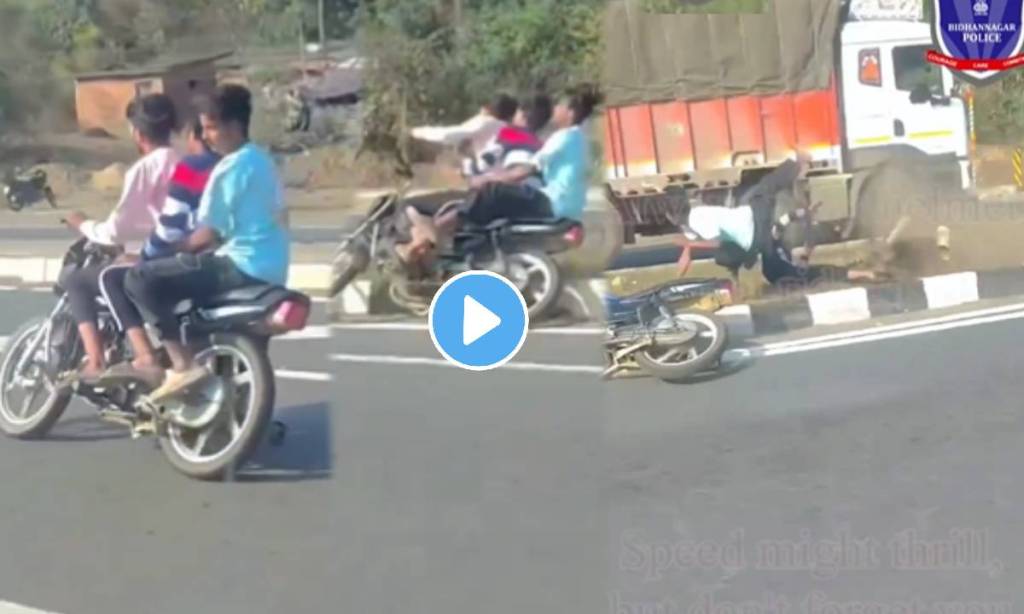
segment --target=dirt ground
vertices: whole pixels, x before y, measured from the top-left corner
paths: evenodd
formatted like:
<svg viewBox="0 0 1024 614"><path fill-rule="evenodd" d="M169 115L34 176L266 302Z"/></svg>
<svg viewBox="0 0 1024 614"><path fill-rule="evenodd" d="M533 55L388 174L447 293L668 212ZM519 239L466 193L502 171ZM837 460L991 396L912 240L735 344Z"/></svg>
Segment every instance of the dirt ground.
<svg viewBox="0 0 1024 614"><path fill-rule="evenodd" d="M59 211L49 213L39 204L19 215L0 207L0 226L30 226L57 223L64 210L79 210L93 217L104 216L118 199L126 169L139 156L134 144L125 140L70 134L5 139L0 145L0 172L14 168L43 168L59 202ZM333 224L363 202L356 198L358 191L397 188L407 181L395 175L395 163L368 153L357 157L351 147L341 144L275 152L286 188L288 205L301 225ZM438 164L418 163L413 165L414 176L408 187L438 189L461 187L462 182L455 159L442 158Z"/></svg>

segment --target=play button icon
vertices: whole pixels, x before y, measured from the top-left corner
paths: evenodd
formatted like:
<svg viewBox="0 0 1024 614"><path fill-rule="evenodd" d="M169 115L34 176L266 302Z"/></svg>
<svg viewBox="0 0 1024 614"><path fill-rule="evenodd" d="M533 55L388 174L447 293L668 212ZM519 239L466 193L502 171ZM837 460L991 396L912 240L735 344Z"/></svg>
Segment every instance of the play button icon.
<svg viewBox="0 0 1024 614"><path fill-rule="evenodd" d="M472 297L467 295L464 299L463 320L463 344L469 346L491 331L500 326L501 318L485 307Z"/></svg>
<svg viewBox="0 0 1024 614"><path fill-rule="evenodd" d="M529 323L526 304L518 290L505 278L491 272L475 271L461 274L449 280L436 294L429 310L429 329L433 343L443 357L454 365L470 370L481 371L496 368L511 360L519 351L525 340Z"/></svg>

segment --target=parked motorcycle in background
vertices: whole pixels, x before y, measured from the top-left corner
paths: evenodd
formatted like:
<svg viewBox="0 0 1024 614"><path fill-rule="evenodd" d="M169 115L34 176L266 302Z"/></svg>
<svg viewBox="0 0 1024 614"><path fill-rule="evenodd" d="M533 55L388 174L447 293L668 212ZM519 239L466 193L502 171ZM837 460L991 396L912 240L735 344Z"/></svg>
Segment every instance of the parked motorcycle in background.
<svg viewBox="0 0 1024 614"><path fill-rule="evenodd" d="M208 367L213 375L178 398L156 407L145 399L150 390L142 381L125 381L102 388L67 383L66 376L79 368L85 353L63 287L56 285L57 303L48 315L30 320L11 336L0 361L0 432L17 439L44 438L76 395L96 408L101 418L130 428L133 436L156 435L167 460L180 472L198 479L218 479L229 475L246 460L268 433L275 401L275 379L269 356L269 342L275 336L305 328L310 310L310 298L280 287L265 285L245 287L195 302L185 301L175 307L183 335L195 353L196 361ZM108 365L131 359L129 349L108 306L99 297L99 325ZM110 248L93 245L80 238L65 255L62 279L78 268L112 261L117 254Z"/></svg>
<svg viewBox="0 0 1024 614"><path fill-rule="evenodd" d="M607 364L603 377L608 378L631 372L643 372L668 382L677 383L717 367L727 346L728 338L726 324L712 313L732 302L732 282L719 279L679 279L627 297L606 296L607 327L604 347Z"/></svg>
<svg viewBox="0 0 1024 614"><path fill-rule="evenodd" d="M4 195L9 208L16 212L44 200L48 202L51 208L57 208L57 203L55 195L48 183L48 178L45 170L39 169L28 172L22 172L18 168L6 174L2 182Z"/></svg>

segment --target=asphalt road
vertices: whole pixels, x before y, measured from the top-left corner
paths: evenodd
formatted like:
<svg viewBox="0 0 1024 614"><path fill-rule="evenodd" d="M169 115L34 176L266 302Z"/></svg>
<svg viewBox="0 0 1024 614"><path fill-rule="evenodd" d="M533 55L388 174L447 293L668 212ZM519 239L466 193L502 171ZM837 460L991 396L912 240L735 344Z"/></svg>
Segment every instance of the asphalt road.
<svg viewBox="0 0 1024 614"><path fill-rule="evenodd" d="M597 337L577 330L533 334L512 369L472 374L441 366L424 330L315 329L306 339L279 340L274 349L274 365L289 375L280 380L278 417L291 428L282 448L264 448L238 483L192 482L174 473L150 441L129 441L119 429L96 423L81 407L67 416L48 442L0 441L0 599L62 613L284 612L657 614L670 613L1006 612L1024 597L1019 580L1024 558L1024 495L1019 487L1024 422L1020 402L1022 317L926 334L758 359L696 384L675 387L645 379L597 382ZM9 334L20 317L44 306L44 295L0 292L0 335Z"/></svg>

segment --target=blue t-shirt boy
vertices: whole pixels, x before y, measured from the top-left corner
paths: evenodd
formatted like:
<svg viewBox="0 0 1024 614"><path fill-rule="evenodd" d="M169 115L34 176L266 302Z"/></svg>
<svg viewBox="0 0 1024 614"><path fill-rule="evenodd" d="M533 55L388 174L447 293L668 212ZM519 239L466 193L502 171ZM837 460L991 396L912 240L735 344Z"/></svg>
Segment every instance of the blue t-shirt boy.
<svg viewBox="0 0 1024 614"><path fill-rule="evenodd" d="M265 151L250 142L237 151L224 157L214 170L203 196L198 213L198 223L216 231L224 242L215 254L227 257L245 274L268 283L282 286L286 284L290 257L290 243L283 200L283 192L274 161Z"/></svg>

